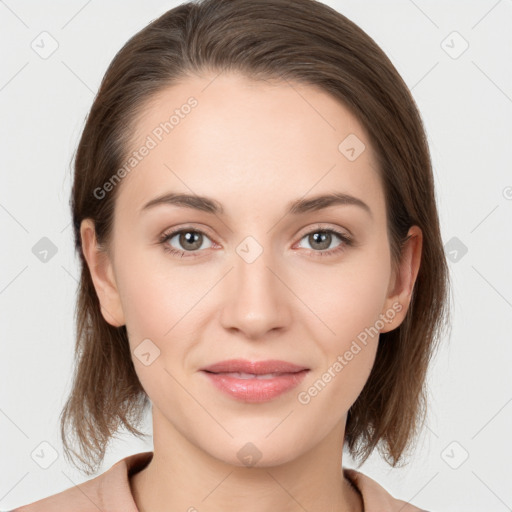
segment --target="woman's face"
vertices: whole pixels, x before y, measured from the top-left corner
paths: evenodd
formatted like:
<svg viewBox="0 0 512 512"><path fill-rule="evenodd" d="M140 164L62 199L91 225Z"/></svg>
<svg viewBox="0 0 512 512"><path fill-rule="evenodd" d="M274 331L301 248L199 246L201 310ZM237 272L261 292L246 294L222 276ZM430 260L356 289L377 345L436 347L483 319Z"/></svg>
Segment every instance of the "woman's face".
<svg viewBox="0 0 512 512"><path fill-rule="evenodd" d="M302 455L333 433L343 435L347 411L359 395L371 371L378 345L378 333L396 329L406 312L408 291L397 290L391 266L384 193L366 132L348 110L329 95L311 86L251 81L235 73L190 78L154 97L137 126L130 170L118 185L111 253L104 274L93 272L105 319L114 326L126 324L135 370L153 405L154 435L178 434L203 451L230 464L246 465L247 455L260 458L258 465L283 463ZM300 376L280 375L269 381L213 377L202 369L212 364L233 359L252 361L281 360L307 369ZM170 193L195 197L194 203L163 201L147 204ZM311 201L319 195L344 194L358 199L345 202ZM221 380L234 392L229 393L214 384ZM218 209L197 200L206 196ZM295 377L296 386L283 391ZM102 190L113 193L108 185Z"/></svg>

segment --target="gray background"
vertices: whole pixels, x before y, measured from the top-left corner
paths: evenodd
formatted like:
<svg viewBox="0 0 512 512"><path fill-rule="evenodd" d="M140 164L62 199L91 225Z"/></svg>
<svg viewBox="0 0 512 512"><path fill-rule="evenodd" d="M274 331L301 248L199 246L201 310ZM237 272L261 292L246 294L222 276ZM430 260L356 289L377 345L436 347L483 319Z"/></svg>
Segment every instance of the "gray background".
<svg viewBox="0 0 512 512"><path fill-rule="evenodd" d="M428 423L408 466L391 470L376 453L361 469L397 497L431 511L503 511L512 509L511 469L512 393L510 370L511 361L512 277L511 273L512 163L512 1L355 1L325 1L359 25L385 50L413 92L427 128L434 166L443 237L449 259L453 288L453 326L450 338L445 340L429 374L430 408ZM88 479L64 462L57 419L70 385L74 342L73 312L79 261L74 257L69 208L71 161L86 115L109 62L130 36L179 2L147 1L100 2L96 0L37 2L0 0L0 30L2 61L0 69L1 146L0 217L2 244L0 267L1 348L0 425L0 509L5 510L40 499ZM112 445L99 474L127 455L153 448L125 434ZM58 458L45 470L35 454L43 452ZM55 247L43 259L42 250L50 245ZM347 454L343 465L354 467ZM59 44L51 55L44 54Z"/></svg>

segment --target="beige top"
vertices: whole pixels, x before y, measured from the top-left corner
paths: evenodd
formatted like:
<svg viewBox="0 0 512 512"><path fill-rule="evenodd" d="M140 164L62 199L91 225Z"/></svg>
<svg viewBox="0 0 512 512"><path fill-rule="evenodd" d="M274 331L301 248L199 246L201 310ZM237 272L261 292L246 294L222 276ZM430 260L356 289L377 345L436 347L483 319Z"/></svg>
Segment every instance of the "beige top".
<svg viewBox="0 0 512 512"><path fill-rule="evenodd" d="M127 457L117 462L108 470L96 477L78 485L51 496L17 508L10 512L99 512L139 512L133 498L130 487L129 477L147 466L153 457L153 451L138 453ZM362 495L365 512L426 512L404 501L393 498L387 491L374 480L360 472L352 469L343 468L344 475Z"/></svg>

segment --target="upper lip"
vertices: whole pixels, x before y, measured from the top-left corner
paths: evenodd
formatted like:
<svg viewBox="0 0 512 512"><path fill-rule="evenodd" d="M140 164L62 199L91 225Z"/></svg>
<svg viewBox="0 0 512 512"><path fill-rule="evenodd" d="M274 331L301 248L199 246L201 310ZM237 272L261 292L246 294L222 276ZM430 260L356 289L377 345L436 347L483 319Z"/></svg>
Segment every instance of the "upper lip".
<svg viewBox="0 0 512 512"><path fill-rule="evenodd" d="M243 359L230 359L232 360L221 361L205 367L201 368L201 370L215 373L220 373L239 372L259 375L271 373L295 373L309 368L303 366L280 360L251 361Z"/></svg>

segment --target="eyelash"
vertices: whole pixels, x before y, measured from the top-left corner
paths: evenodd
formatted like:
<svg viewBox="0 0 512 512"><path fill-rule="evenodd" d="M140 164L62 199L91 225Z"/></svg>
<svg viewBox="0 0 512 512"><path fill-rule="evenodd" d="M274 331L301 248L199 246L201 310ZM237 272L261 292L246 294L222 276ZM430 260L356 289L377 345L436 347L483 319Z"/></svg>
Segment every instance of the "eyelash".
<svg viewBox="0 0 512 512"><path fill-rule="evenodd" d="M206 233L198 229L185 227L180 229L168 232L164 232L160 237L159 242L163 247L164 251L175 256L186 257L198 257L200 251L183 251L175 249L167 244L168 240L172 239L177 234L190 232L193 233L199 233L209 238ZM332 228L327 229L317 228L302 236L300 240L314 233L329 233L334 234L340 238L343 243L341 245L334 249L318 251L310 250L314 255L314 257L318 257L333 256L343 251L347 247L353 246L354 244L353 238Z"/></svg>

